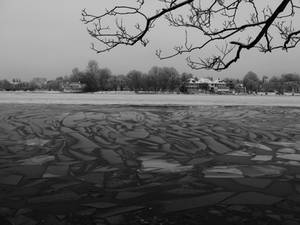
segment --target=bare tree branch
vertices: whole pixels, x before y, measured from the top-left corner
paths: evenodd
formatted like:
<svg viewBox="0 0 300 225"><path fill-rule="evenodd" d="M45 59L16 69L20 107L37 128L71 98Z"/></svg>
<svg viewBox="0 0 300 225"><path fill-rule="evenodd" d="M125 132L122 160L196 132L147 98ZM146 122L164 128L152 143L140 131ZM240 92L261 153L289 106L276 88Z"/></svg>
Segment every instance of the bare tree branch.
<svg viewBox="0 0 300 225"><path fill-rule="evenodd" d="M133 46L140 42L144 47L150 42L146 38L147 34L154 28L154 24L160 19L164 19L168 22L170 26L177 28L179 32L184 29L185 39L182 45L178 45L173 48L173 52L165 55L161 49L156 50L156 55L161 59L167 59L181 55L187 55L187 64L194 69L210 69L218 71L226 69L238 60L244 50L257 49L261 52L266 53L278 49L287 50L296 46L300 41L300 29L296 30L293 25L293 19L300 7L296 4L296 0L275 0L274 6L271 7L258 0L155 0L163 5L152 15L147 15L146 2L143 0L135 1L136 6L118 5L100 15L89 14L85 9L82 12L82 21L88 25L88 32L100 45L100 49L93 44L92 49L99 53L110 51L118 46L127 45ZM205 48L215 46L216 54L205 58L198 56ZM137 16L139 23L130 28L123 20L132 16ZM104 24L104 20L115 18L115 23L114 28ZM198 33L197 38L190 33ZM245 7L247 11L245 14Z"/></svg>

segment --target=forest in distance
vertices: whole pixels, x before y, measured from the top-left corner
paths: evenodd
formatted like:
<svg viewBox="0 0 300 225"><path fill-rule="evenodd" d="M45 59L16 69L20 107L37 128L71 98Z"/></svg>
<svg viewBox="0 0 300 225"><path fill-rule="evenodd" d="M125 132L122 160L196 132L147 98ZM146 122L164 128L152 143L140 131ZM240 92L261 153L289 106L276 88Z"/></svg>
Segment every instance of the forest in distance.
<svg viewBox="0 0 300 225"><path fill-rule="evenodd" d="M10 81L5 79L0 81L0 90L5 91L16 91L20 90L25 91L46 90L51 91L63 91L64 85L71 83L79 83L84 84L84 92L111 91L133 91L137 92L141 91L154 93L157 92L166 92L187 93L186 83L192 78L198 81L199 77L189 73L179 73L174 67L153 67L146 73L136 70L132 70L125 75L116 75L112 73L110 69L104 68L100 68L98 64L95 60L90 60L85 70L79 70L78 68L74 68L69 76L60 76L53 80L48 80L42 77L36 77L29 81L23 81L17 78L14 78ZM300 75L295 73L287 73L280 76L274 76L270 77L264 76L261 77L250 70L247 74L240 78L223 78L220 76L228 88L234 92L237 93L242 85L247 93L268 92L284 93L285 92L300 92ZM214 79L211 77L205 77L211 80Z"/></svg>

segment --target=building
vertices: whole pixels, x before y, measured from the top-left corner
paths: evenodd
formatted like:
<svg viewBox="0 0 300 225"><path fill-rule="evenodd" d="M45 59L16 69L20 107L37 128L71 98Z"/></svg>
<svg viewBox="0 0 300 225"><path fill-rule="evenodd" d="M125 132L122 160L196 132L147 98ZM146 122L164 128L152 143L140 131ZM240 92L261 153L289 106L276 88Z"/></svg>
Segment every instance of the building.
<svg viewBox="0 0 300 225"><path fill-rule="evenodd" d="M219 93L221 94L230 93L230 90L225 81L224 81L219 78L215 80L210 79L206 78L190 78L186 84L186 86L188 93Z"/></svg>
<svg viewBox="0 0 300 225"><path fill-rule="evenodd" d="M70 82L72 83L67 83L63 85L63 92L70 93L79 93L84 92L84 90L86 86L86 84L83 84L79 82Z"/></svg>

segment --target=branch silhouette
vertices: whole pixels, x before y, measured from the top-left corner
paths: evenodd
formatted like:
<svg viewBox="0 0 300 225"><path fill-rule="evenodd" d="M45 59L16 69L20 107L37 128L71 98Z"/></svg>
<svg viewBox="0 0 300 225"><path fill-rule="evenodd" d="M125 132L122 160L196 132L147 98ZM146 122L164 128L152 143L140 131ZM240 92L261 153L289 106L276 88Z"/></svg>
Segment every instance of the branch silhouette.
<svg viewBox="0 0 300 225"><path fill-rule="evenodd" d="M226 69L239 60L243 51L253 49L257 49L261 52L266 53L277 49L286 50L296 47L300 40L300 28L296 29L293 23L296 21L295 16L300 8L296 3L296 0L285 0L275 1L274 6L271 7L265 3L267 1L243 0L156 0L156 2L161 3L161 7L157 9L155 13L149 15L145 0L133 1L134 6L123 5L119 5L112 8L99 15L89 14L86 9L82 10L82 20L87 26L88 33L97 41L90 47L98 53L106 52L120 46L132 46L140 43L145 47L149 42L147 35L151 30L155 29L154 25L162 19L168 22L169 26L177 28L180 33L183 29L185 33L185 39L182 44L175 46L169 53L165 53L160 49L156 50L156 54L161 60L175 57L179 55L186 55L187 64L194 69L211 69L217 71ZM214 46L216 53L208 57L199 56L206 48ZM138 23L131 27L123 21L133 16L139 16ZM194 39L198 39L190 43L189 39ZM193 34L197 31L197 37ZM110 21L115 21L111 28L112 22Z"/></svg>

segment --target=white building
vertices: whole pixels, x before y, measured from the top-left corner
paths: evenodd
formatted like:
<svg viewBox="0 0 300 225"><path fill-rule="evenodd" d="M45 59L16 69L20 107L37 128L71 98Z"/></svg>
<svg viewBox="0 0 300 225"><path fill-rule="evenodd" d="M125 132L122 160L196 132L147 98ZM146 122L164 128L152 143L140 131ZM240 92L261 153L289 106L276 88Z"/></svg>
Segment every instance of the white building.
<svg viewBox="0 0 300 225"><path fill-rule="evenodd" d="M190 78L186 84L187 89L189 93L207 92L214 93L229 93L230 91L225 81L224 81L219 78L215 80L211 80L207 78L198 78L200 79Z"/></svg>

